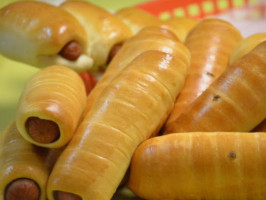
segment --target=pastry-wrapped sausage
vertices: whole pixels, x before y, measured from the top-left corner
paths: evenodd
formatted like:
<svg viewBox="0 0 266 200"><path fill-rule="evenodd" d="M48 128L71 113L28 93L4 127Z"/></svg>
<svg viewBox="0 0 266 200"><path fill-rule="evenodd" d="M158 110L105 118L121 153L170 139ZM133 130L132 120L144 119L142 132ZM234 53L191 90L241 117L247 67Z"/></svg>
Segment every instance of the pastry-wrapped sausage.
<svg viewBox="0 0 266 200"><path fill-rule="evenodd" d="M116 49L118 45L122 45L123 42L133 35L132 34L131 30L118 18L107 11L99 7L88 2L76 1L65 1L60 7L68 12L74 16L86 30L86 34L90 41L90 53L94 63L93 62L94 71L99 67L105 67L107 63L109 56L109 60L111 59L109 55Z"/></svg>
<svg viewBox="0 0 266 200"><path fill-rule="evenodd" d="M191 53L191 62L190 67L186 81L183 89L178 97L176 101L175 106L166 123L165 128L172 125L170 124L175 122L175 121L186 108L213 82L224 72L227 67L230 56L233 49L242 38L241 34L237 29L227 22L222 20L214 19L206 19L199 23L189 34L185 42L185 44L189 49Z"/></svg>
<svg viewBox="0 0 266 200"><path fill-rule="evenodd" d="M266 191L265 187L266 177L265 173L266 167L266 158L264 154L266 150L266 133L212 132L194 132L192 133L185 133L173 134L152 138L147 140L140 145L135 152L131 163L128 187L141 198L148 199L179 199L186 200L190 199L197 200L230 200L234 199L241 200L251 199L262 200L266 198Z"/></svg>
<svg viewBox="0 0 266 200"><path fill-rule="evenodd" d="M18 105L16 117L16 122L18 129L23 137L28 141L36 145L44 147L55 148L63 146L70 140L77 126L86 103L86 94L83 82L77 73L69 68L61 66L51 66L43 69L35 74L28 82L20 98Z"/></svg>
<svg viewBox="0 0 266 200"><path fill-rule="evenodd" d="M35 146L29 143L21 137L16 127L15 122L14 122L6 128L3 133L0 134L0 200L46 200L46 183L51 170L55 162L61 151L61 149L56 149L50 150Z"/></svg>
<svg viewBox="0 0 266 200"><path fill-rule="evenodd" d="M87 52L88 46L88 39L85 31L81 24L69 13L59 8L45 3L39 2L22 1L8 5L0 10L0 53L12 59L30 64L40 68L55 64L68 66L77 71L86 71L93 65L92 60Z"/></svg>
<svg viewBox="0 0 266 200"><path fill-rule="evenodd" d="M266 64L266 41L264 41L253 50L230 67L207 89L169 126L168 126L165 133L182 132L205 131L218 131L247 132L252 130L258 124L265 119L266 115Z"/></svg>
<svg viewBox="0 0 266 200"><path fill-rule="evenodd" d="M266 40L266 33L258 33L256 34L250 35L250 36L244 39L238 43L232 52L231 56L230 57L229 63L230 65L234 63L242 57L248 53L253 49L260 43Z"/></svg>
<svg viewBox="0 0 266 200"><path fill-rule="evenodd" d="M155 26L156 27L149 27L145 28L132 38L125 42L123 46L108 66L107 70L106 70L101 79L97 84L88 97L86 107L84 113L87 113L95 102L100 94L116 75L120 73L123 69L125 67L136 57L142 53L148 50L158 50L167 53L172 54L179 53L184 55L179 59L183 59L184 64L188 65L190 60L190 54L188 50L184 45L179 42L175 35L168 31L168 29L163 28Z"/></svg>
<svg viewBox="0 0 266 200"><path fill-rule="evenodd" d="M146 51L136 58L107 86L83 121L69 144L58 160L52 172L48 182L48 198L52 200L61 200L72 195L69 199L74 199L79 196L79 199L110 200L121 181L129 165L133 153L140 143L152 135L152 133L158 131L164 121L172 108L176 96L181 89L183 85L187 69L187 65L182 61L183 54L175 54L171 55L158 51Z"/></svg>
<svg viewBox="0 0 266 200"><path fill-rule="evenodd" d="M131 7L127 8L124 8L116 12L115 15L119 17L126 25L128 25L131 30L134 34L136 34L142 29L148 26L153 26L160 25L160 20L151 14L143 10L136 8Z"/></svg>

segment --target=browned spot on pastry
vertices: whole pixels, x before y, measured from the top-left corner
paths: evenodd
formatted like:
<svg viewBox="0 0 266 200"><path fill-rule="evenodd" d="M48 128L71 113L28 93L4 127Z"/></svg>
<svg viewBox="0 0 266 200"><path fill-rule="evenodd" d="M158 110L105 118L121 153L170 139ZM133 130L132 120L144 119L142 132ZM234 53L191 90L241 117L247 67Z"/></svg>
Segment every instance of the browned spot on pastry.
<svg viewBox="0 0 266 200"><path fill-rule="evenodd" d="M234 159L236 158L236 154L234 152L230 152L228 155L229 158L233 160Z"/></svg>
<svg viewBox="0 0 266 200"><path fill-rule="evenodd" d="M214 74L210 72L206 72L206 76L207 75L213 78L214 76Z"/></svg>
<svg viewBox="0 0 266 200"><path fill-rule="evenodd" d="M217 101L221 99L222 98L218 95L214 95L212 99L212 101Z"/></svg>

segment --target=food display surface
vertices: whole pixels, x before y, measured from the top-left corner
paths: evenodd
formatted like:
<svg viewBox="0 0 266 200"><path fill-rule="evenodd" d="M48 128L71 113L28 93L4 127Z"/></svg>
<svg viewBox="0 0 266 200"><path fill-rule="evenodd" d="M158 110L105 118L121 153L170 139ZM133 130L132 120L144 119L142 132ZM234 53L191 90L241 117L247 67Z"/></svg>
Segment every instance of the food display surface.
<svg viewBox="0 0 266 200"><path fill-rule="evenodd" d="M112 1L103 1L85 0L73 1L55 0L10 1L4 0L0 2L0 200L10 200L24 198L30 200L88 200L195 199L218 200L237 199L265 199L266 161L264 154L266 147L265 125L266 109L266 3L259 0L194 0L186 1L162 0Z"/></svg>

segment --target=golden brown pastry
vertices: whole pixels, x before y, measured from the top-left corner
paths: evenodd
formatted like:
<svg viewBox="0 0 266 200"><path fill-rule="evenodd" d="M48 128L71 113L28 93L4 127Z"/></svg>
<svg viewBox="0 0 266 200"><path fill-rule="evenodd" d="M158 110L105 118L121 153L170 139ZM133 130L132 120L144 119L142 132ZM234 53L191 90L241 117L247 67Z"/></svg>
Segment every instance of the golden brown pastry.
<svg viewBox="0 0 266 200"><path fill-rule="evenodd" d="M156 26L154 27L147 27L142 30L136 35L124 43L124 44L120 50L108 66L107 70L105 72L97 84L88 97L86 107L84 113L87 113L93 105L101 93L108 84L136 57L142 53L148 50L158 50L166 53L173 54L179 53L183 55L183 56L179 58L184 60L182 61L187 65L189 65L190 58L190 54L187 48L182 44L178 40L175 35L170 32L166 29L161 27Z"/></svg>
<svg viewBox="0 0 266 200"><path fill-rule="evenodd" d="M240 32L233 26L227 22L223 20L215 19L207 19L200 22L189 34L186 39L185 44L189 49L191 53L191 62L187 78L183 89L178 97L176 101L175 106L166 123L165 128L168 129L168 126L173 126L176 120L197 97L217 79L227 68L230 56L233 49L242 38Z"/></svg>
<svg viewBox="0 0 266 200"><path fill-rule="evenodd" d="M51 170L55 162L61 151L61 149L51 150L37 147L29 143L23 139L16 128L15 122L12 122L0 135L0 199L3 200L46 200L46 183Z"/></svg>
<svg viewBox="0 0 266 200"><path fill-rule="evenodd" d="M13 3L4 7L0 11L0 53L12 59L30 64L40 68L55 64L68 66L77 71L85 71L91 68L93 63L88 51L89 47L89 38L87 38L86 32L82 26L73 16L61 9L45 3L29 1L22 1Z"/></svg>
<svg viewBox="0 0 266 200"><path fill-rule="evenodd" d="M77 126L86 103L86 94L85 87L82 80L76 72L67 67L54 65L45 68L36 73L28 82L20 98L18 105L16 116L16 122L18 129L23 137L28 141L36 145L44 147L55 148L64 146L71 138Z"/></svg>
<svg viewBox="0 0 266 200"><path fill-rule="evenodd" d="M266 115L266 64L266 41L264 41L253 50L230 67L208 88L174 121L166 128L166 133L203 131L221 131L244 132L248 132L265 119Z"/></svg>
<svg viewBox="0 0 266 200"><path fill-rule="evenodd" d="M229 63L230 65L234 63L242 57L248 53L257 46L261 42L266 40L266 33L257 33L252 35L240 41L236 46L232 52L231 56L230 57Z"/></svg>
<svg viewBox="0 0 266 200"><path fill-rule="evenodd" d="M176 36L181 40L179 41L185 42L185 40L190 31L199 23L199 21L195 19L186 17L175 17L177 18L172 18L166 21L162 21L162 26L166 26L169 29L176 34Z"/></svg>
<svg viewBox="0 0 266 200"><path fill-rule="evenodd" d="M120 45L127 39L132 36L132 33L128 27L118 18L112 14L105 10L95 5L88 2L78 1L65 1L60 7L68 12L74 16L86 30L86 36L90 39L89 48L90 54L93 60L93 66L95 70L99 67L104 67L107 63L109 55L113 47L114 49L116 45Z"/></svg>
<svg viewBox="0 0 266 200"><path fill-rule="evenodd" d="M63 200L67 196L71 199L79 199L110 200L120 183L128 167L134 151L140 143L151 136L153 132L157 132L169 113L172 107L177 94L181 89L183 85L187 69L187 65L183 62L184 56L180 53L175 53L171 55L160 51L145 51L131 62L116 78L112 80L99 97L80 125L68 146L62 154L56 164L48 181L48 198L51 200Z"/></svg>
<svg viewBox="0 0 266 200"><path fill-rule="evenodd" d="M134 34L136 34L142 29L148 26L154 26L159 25L161 24L160 20L151 14L143 10L136 8L130 7L128 8L124 8L116 12L115 15L121 19L126 25L128 25L131 30Z"/></svg>
<svg viewBox="0 0 266 200"><path fill-rule="evenodd" d="M264 186L266 181L265 171L266 165L266 158L264 154L266 150L266 133L212 132L208 133L204 132L195 132L191 133L183 133L173 134L152 138L142 143L135 152L131 162L128 186L135 194L144 199L156 199L160 200L165 199L184 199L227 200L232 199L242 200L251 199L262 200L266 198L266 191Z"/></svg>

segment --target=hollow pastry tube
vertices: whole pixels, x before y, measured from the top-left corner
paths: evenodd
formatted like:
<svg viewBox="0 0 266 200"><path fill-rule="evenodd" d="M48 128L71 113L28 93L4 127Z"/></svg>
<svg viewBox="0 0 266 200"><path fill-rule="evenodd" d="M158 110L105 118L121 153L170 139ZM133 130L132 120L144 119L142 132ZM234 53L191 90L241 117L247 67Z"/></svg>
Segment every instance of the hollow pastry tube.
<svg viewBox="0 0 266 200"><path fill-rule="evenodd" d="M51 150L35 146L23 139L19 133L16 127L15 122L12 122L0 135L0 200L46 200L46 183L51 170L58 156L60 155L61 149L53 149Z"/></svg>
<svg viewBox="0 0 266 200"><path fill-rule="evenodd" d="M85 31L81 24L69 13L57 7L45 3L33 1L20 1L8 5L0 10L0 53L12 59L29 64L36 67L42 68L51 65L62 65L67 66L77 71L86 71L90 69L92 65L92 59L87 51L88 47L88 39Z"/></svg>
<svg viewBox="0 0 266 200"><path fill-rule="evenodd" d="M149 26L154 26L159 25L161 24L160 20L151 14L143 10L137 8L129 7L128 8L124 8L120 10L119 10L114 14L118 17L129 27L134 34L136 34L142 29Z"/></svg>
<svg viewBox="0 0 266 200"><path fill-rule="evenodd" d="M135 152L131 163L129 181L127 185L135 194L144 199L193 199L198 200L202 199L209 200L222 200L235 199L242 200L251 199L262 200L266 198L266 191L265 187L266 177L265 173L266 165L266 158L264 154L266 150L266 133L220 132L191 132L189 133L174 133L149 139L145 141L139 146Z"/></svg>
<svg viewBox="0 0 266 200"><path fill-rule="evenodd" d="M170 124L175 122L175 121L198 96L207 88L225 71L228 66L230 56L233 49L242 38L240 32L233 26L227 22L223 20L215 19L207 19L200 22L189 34L186 39L185 44L191 52L191 62L190 67L186 81L183 89L178 97L176 101L175 106L166 123L165 128L172 125Z"/></svg>
<svg viewBox="0 0 266 200"><path fill-rule="evenodd" d="M132 36L131 30L118 18L112 14L105 10L93 4L88 2L76 1L67 1L60 5L60 8L68 12L74 16L86 30L86 34L90 41L89 51L93 60L93 71L100 67L105 68L108 60L109 55L112 54L112 49L120 45L130 37Z"/></svg>
<svg viewBox="0 0 266 200"><path fill-rule="evenodd" d="M164 52L170 54L174 54L179 53L184 55L180 57L186 65L189 65L190 59L190 54L187 48L182 44L179 41L173 33L167 29L161 27L155 26L153 27L146 27L136 35L128 40L124 44L120 50L108 66L107 70L105 72L97 84L88 97L86 106L84 114L88 112L97 99L100 94L104 89L112 80L114 78L136 57L142 53L148 50L156 50Z"/></svg>
<svg viewBox="0 0 266 200"><path fill-rule="evenodd" d="M79 75L74 71L67 67L54 65L45 68L36 73L27 83L21 96L18 105L16 116L16 122L18 129L23 137L28 141L39 146L53 148L63 147L71 138L80 120L80 118L86 103L86 93L84 84Z"/></svg>
<svg viewBox="0 0 266 200"><path fill-rule="evenodd" d="M266 118L266 81L266 41L264 41L249 53L232 65L208 88L169 126L167 128L165 133L181 132L208 131L249 132L256 126Z"/></svg>
<svg viewBox="0 0 266 200"><path fill-rule="evenodd" d="M168 115L172 107L177 94L182 88L187 70L187 66L180 58L183 54L175 54L171 55L158 51L146 51L136 58L110 83L99 97L97 101L80 125L71 141L57 162L49 179L48 184L48 198L51 200L63 200L66 194L71 200L76 199L110 200L120 183L129 165L133 152L141 142L150 137L154 132L158 131L160 127Z"/></svg>

